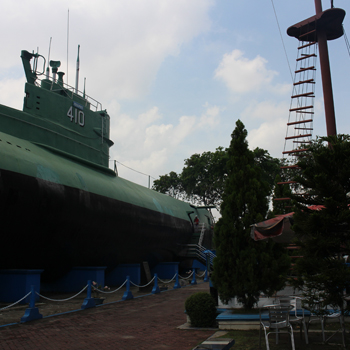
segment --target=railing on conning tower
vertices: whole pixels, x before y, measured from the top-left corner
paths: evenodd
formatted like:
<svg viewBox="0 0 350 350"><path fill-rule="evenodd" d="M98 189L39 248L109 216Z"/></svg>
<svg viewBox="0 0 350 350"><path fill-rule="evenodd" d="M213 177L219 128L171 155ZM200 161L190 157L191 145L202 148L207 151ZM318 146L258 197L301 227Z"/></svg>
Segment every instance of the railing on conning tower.
<svg viewBox="0 0 350 350"><path fill-rule="evenodd" d="M93 98L87 95L83 92L78 90L76 92L75 88L57 79L55 79L51 76L50 75L48 80L46 76L44 79L42 79L38 77L36 78L35 85L41 87L43 82L47 84L50 84L50 91L63 91L66 95L69 98L73 100L74 95L77 96L77 95L83 100L85 100L85 106L89 106L90 110L97 111L101 111L102 109L102 104Z"/></svg>

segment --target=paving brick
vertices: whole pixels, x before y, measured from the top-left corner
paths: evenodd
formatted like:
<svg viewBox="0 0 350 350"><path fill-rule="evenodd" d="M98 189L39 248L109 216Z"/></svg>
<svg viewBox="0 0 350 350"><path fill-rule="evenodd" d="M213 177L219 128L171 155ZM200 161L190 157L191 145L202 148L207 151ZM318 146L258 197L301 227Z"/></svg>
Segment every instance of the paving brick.
<svg viewBox="0 0 350 350"><path fill-rule="evenodd" d="M199 291L209 291L208 282L194 286L163 292L159 294L106 305L99 307L82 311L7 327L0 329L0 349L40 349L73 349L109 349L128 350L132 349L177 350L189 350L213 334L215 330L189 330L177 329L177 327L185 323L184 304L188 296Z"/></svg>

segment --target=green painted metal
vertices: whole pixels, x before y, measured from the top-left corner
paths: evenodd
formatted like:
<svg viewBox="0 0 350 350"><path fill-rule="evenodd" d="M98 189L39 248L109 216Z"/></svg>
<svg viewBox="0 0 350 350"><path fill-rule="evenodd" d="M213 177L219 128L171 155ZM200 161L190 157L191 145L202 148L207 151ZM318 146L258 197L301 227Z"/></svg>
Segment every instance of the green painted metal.
<svg viewBox="0 0 350 350"><path fill-rule="evenodd" d="M119 177L110 169L96 166L92 162L89 167L85 161L77 162L75 158L69 159L69 157L55 156L56 150L51 151L45 147L39 146L31 142L0 132L0 154L2 154L2 159L0 160L1 168L56 183L80 189L84 191L123 201L149 209L188 220L187 210L191 208L189 204L174 199L168 196L146 188Z"/></svg>
<svg viewBox="0 0 350 350"><path fill-rule="evenodd" d="M74 213L77 205L79 218L91 214L93 198L99 198L107 210L112 202L116 211L109 213L107 227L101 222L106 219L101 208L93 219L98 223L97 229L104 239L103 243L93 257L97 254L103 259L108 258L109 267L115 266L114 260L110 258L111 253L115 255L115 261L121 263L125 257L124 250L133 249L141 260L145 254L153 259L179 253L185 243L198 243L200 232L193 232L193 221L196 215L204 225L211 240L213 222L207 208L194 206L128 181L120 177L108 167L109 157L109 148L114 144L110 139L110 117L98 102L68 86L63 82L64 72L57 72L57 78L44 75L45 64L41 72L38 67L43 57L23 50L21 54L26 78L23 112L0 104L0 205L11 213L17 211L16 202L11 200L12 193L16 193L16 200L20 201L26 194L22 184L31 183L31 188L57 199L75 198L74 204L61 201L66 208L65 215L56 217L49 206L44 214L40 211L45 207L46 196L38 199L38 213L34 210L33 222L41 222L46 216L53 219L52 226L56 223L69 233L66 246L76 245L81 243L77 238L80 232L73 223L77 221ZM36 242L46 241L47 233L44 228L36 227ZM89 227L84 227L84 239L92 242L97 232L90 229L93 221ZM26 264L27 255L25 251L26 242L16 256L16 260ZM9 174L21 174L22 185L16 184L8 175L3 178L2 172ZM16 241L9 238L5 241L14 246L8 250L9 260L13 250L16 250ZM80 253L81 260L70 257L78 265L82 261L87 265L83 249ZM20 239L25 239L26 222L17 229L25 234ZM91 249L91 245L84 243L85 250ZM52 254L56 254L56 248L52 244ZM155 246L157 251L153 257L151 253ZM11 219L6 222L7 227L11 227ZM58 62L51 68L56 71ZM69 250L59 253L71 254ZM147 234L143 233L143 228L147 229ZM128 241L128 246L124 246L124 241ZM62 226L63 221L69 226ZM40 247L36 253L40 255ZM68 192L74 197L69 197Z"/></svg>
<svg viewBox="0 0 350 350"><path fill-rule="evenodd" d="M23 107L23 112L4 106L0 106L0 116L2 120L1 131L32 142L43 144L108 168L109 154L109 148L114 144L109 138L110 117L107 112L101 108L101 104L91 99L92 103L81 95L73 91L75 90L63 84L63 73L58 73L59 77L56 81L45 79L41 80L40 86L35 85L39 82L38 75L31 66L30 61L34 58L34 66L38 65L37 60L42 56L31 54L27 51L22 51L21 55L27 80L25 87L25 95Z"/></svg>
<svg viewBox="0 0 350 350"><path fill-rule="evenodd" d="M146 208L188 220L189 216L187 212L193 211L190 205L133 183L119 177L108 167L109 155L109 148L114 144L109 138L110 119L106 111L101 109L94 111L100 104L96 102L94 108L88 100L63 84L63 74L55 81L48 79L42 79L38 87L39 74L31 67L31 60L35 59L33 66L38 66L38 60L43 56L22 51L21 56L27 80L23 108L23 112L0 104L1 131L0 136L0 152L3 156L1 163L1 168L98 194L120 200ZM197 209L195 215L199 215Z"/></svg>

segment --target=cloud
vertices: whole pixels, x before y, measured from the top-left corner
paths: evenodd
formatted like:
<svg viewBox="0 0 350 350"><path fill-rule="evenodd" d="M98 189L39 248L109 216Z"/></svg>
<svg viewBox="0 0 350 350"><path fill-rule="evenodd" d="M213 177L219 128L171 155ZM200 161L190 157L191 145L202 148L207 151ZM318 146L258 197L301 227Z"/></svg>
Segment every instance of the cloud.
<svg viewBox="0 0 350 350"><path fill-rule="evenodd" d="M111 160L115 159L129 167L144 173L150 174L156 177L161 174L172 171L181 171L184 159L199 151L195 148L199 145L203 146L203 139L205 139L207 134L210 134L217 125L220 117L220 108L216 106L212 106L207 103L204 105L205 111L199 116L191 116L183 115L178 117L176 124L164 123L162 115L157 107L153 107L147 111L135 117L121 113L119 104L110 105L108 110L114 114L111 120L111 139L115 141L115 145L111 149ZM130 174L128 171L127 178L136 181L140 181L134 177L140 177L136 174ZM125 174L126 169L121 168Z"/></svg>
<svg viewBox="0 0 350 350"><path fill-rule="evenodd" d="M261 102L256 102L249 106L242 112L241 116L248 130L248 141L251 149L258 147L268 150L271 155L275 157L281 158L284 146L284 140L286 133L289 106L287 101L278 102L268 101Z"/></svg>
<svg viewBox="0 0 350 350"><path fill-rule="evenodd" d="M131 2L127 1L109 2L110 9L103 19L103 29L99 29L99 38L96 38L97 48L96 53L92 60L91 64L96 67L105 67L107 85L109 89L107 98L114 96L121 99L131 99L144 97L148 92L164 59L169 56L178 55L182 46L190 41L201 33L208 30L211 24L208 13L212 2L207 0L184 1L184 0L168 2L169 1L154 0L148 1L139 0ZM124 6L113 5L121 2ZM115 33L110 37L110 32Z"/></svg>
<svg viewBox="0 0 350 350"><path fill-rule="evenodd" d="M7 53L3 55L0 73L2 77L10 76L15 67L23 74L18 56L22 49L35 50L39 47L39 52L47 58L49 42L52 36L51 60L62 60L61 69L66 72L65 81L74 86L77 45L81 44L80 55L80 79L79 88L83 90L83 79L87 76L87 94L105 103L112 99L133 99L146 97L159 69L166 57L178 55L183 45L189 42L199 35L209 30L211 26L209 11L214 4L214 0L180 0L174 1L152 0L117 0L102 0L98 3L91 0L83 0L53 2L49 0L36 0L30 1L5 1L2 7L3 19L0 24L0 30L7 34L2 43L2 51ZM69 8L69 63L67 67L67 32L68 10ZM8 32L8 28L13 27L13 23L17 23L16 30Z"/></svg>
<svg viewBox="0 0 350 350"><path fill-rule="evenodd" d="M244 57L244 53L239 50L233 50L232 52L223 56L223 58L215 72L215 78L223 81L231 92L242 94L254 91L259 91L264 88L265 89L267 85L270 85L273 79L278 73L274 71L266 69L267 60L258 55L257 57L251 60Z"/></svg>
<svg viewBox="0 0 350 350"><path fill-rule="evenodd" d="M289 101L285 100L285 101L278 102L270 100L260 102L256 101L252 101L249 106L245 108L241 114L242 119L251 121L259 122L262 120L269 121L273 121L280 118L285 118L286 124L288 119Z"/></svg>
<svg viewBox="0 0 350 350"><path fill-rule="evenodd" d="M23 76L22 78L18 79L8 79L0 80L0 97L1 95L0 103L2 103L6 100L6 106L21 110L23 106L24 90L24 86L25 80ZM14 93L14 91L18 91L18 93ZM22 94L20 93L22 90Z"/></svg>
<svg viewBox="0 0 350 350"><path fill-rule="evenodd" d="M217 106L210 106L208 102L203 106L207 108L206 109L205 113L202 114L200 118L199 125L197 125L201 128L210 127L214 127L214 126L219 124L220 122L220 112L224 109Z"/></svg>
<svg viewBox="0 0 350 350"><path fill-rule="evenodd" d="M286 118L278 118L273 121L265 122L259 125L257 129L250 130L247 137L250 149L254 149L257 147L268 150L271 156L279 158L282 158L282 154L284 146L284 141L286 126Z"/></svg>
<svg viewBox="0 0 350 350"><path fill-rule="evenodd" d="M173 153L177 146L192 132L196 117L192 116L181 116L178 120L178 125L161 123L162 117L157 107L154 107L134 118L125 114L114 115L111 124L111 138L115 140L115 145L111 149L111 157L125 163L129 166L133 165L142 172L146 163L148 171L152 172L158 169L160 165L164 164L168 156Z"/></svg>

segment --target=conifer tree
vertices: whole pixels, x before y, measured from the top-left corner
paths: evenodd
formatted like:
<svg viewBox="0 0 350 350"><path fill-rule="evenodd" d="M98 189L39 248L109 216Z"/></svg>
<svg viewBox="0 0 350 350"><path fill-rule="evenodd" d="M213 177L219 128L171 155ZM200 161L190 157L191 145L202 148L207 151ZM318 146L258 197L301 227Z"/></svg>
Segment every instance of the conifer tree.
<svg viewBox="0 0 350 350"><path fill-rule="evenodd" d="M290 264L289 258L281 248L271 240L256 242L250 237L250 225L261 221L265 218L268 208L268 197L270 193L268 184L261 180L261 170L254 161L254 153L248 149L247 132L242 122L238 119L235 129L231 135L232 139L228 151L227 176L221 209L222 216L215 227L215 238L217 257L214 262L214 269L212 278L215 286L218 290L221 299L225 302L236 296L238 301L243 303L246 308L252 308L257 302L261 291L269 295L284 286L286 274Z"/></svg>
<svg viewBox="0 0 350 350"><path fill-rule="evenodd" d="M331 304L334 308L344 310L344 291L350 292L350 269L345 264L343 255L350 255L350 135L339 135L328 137L321 137L311 143L305 156L297 163L300 168L299 173L295 179L300 184L307 195L301 196L294 196L295 204L294 224L292 228L300 240L302 258L297 261L295 268L297 275L296 286L303 290L311 307L316 305L321 308ZM350 310L349 302L346 308Z"/></svg>

